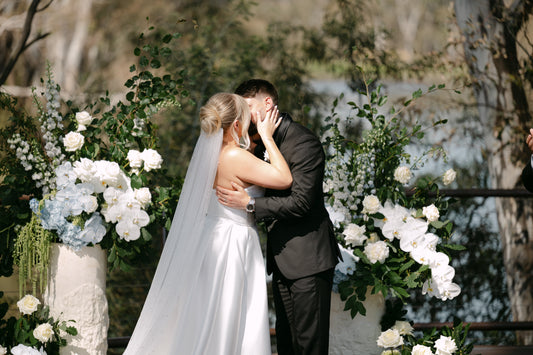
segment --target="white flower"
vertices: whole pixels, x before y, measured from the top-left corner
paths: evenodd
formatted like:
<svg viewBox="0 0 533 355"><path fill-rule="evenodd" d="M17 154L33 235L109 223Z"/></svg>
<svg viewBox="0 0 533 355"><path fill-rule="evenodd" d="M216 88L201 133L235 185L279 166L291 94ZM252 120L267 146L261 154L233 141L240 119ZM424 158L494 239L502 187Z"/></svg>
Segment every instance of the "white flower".
<svg viewBox="0 0 533 355"><path fill-rule="evenodd" d="M411 333L415 330L414 329L409 322L405 321L396 321L394 326L390 329L395 329L399 331L400 335L414 335Z"/></svg>
<svg viewBox="0 0 533 355"><path fill-rule="evenodd" d="M121 179L122 172L119 166L116 162L111 162L103 160L97 161L95 163L96 172L100 182L101 190L97 190L95 185L95 191L100 192L104 191L105 187L109 186L118 187L119 183Z"/></svg>
<svg viewBox="0 0 533 355"><path fill-rule="evenodd" d="M140 152L136 150L129 150L127 156L127 158L129 162L130 167L133 169L138 169L142 167L143 161L142 157Z"/></svg>
<svg viewBox="0 0 533 355"><path fill-rule="evenodd" d="M444 174L443 179L443 183L444 185L448 185L452 183L455 180L456 176L456 172L452 169L448 169Z"/></svg>
<svg viewBox="0 0 533 355"><path fill-rule="evenodd" d="M455 341L450 337L448 337L441 335L439 339L435 341L436 355L450 355L454 353L457 349L457 347Z"/></svg>
<svg viewBox="0 0 533 355"><path fill-rule="evenodd" d="M383 355L399 355L401 354L399 350L393 349L395 350L385 350L380 354Z"/></svg>
<svg viewBox="0 0 533 355"><path fill-rule="evenodd" d="M134 190L134 196L136 200L140 202L141 205L145 207L149 204L150 204L152 196L151 195L149 188L145 187L142 188Z"/></svg>
<svg viewBox="0 0 533 355"><path fill-rule="evenodd" d="M127 220L122 220L117 223L116 228L117 234L123 239L127 241L131 241L136 240L140 237L140 230L139 226Z"/></svg>
<svg viewBox="0 0 533 355"><path fill-rule="evenodd" d="M339 247L341 254L343 260L336 265L335 270L337 270L344 274L349 275L353 274L354 270L355 270L356 264L359 260L359 258L353 254L353 251L345 248L341 245L339 245Z"/></svg>
<svg viewBox="0 0 533 355"><path fill-rule="evenodd" d="M389 248L384 241L379 241L367 244L364 249L364 254L368 257L369 261L373 264L377 262L383 263L389 255Z"/></svg>
<svg viewBox="0 0 533 355"><path fill-rule="evenodd" d="M63 138L63 143L67 151L71 152L75 151L79 149L83 146L84 142L84 136L79 133L75 132L70 132Z"/></svg>
<svg viewBox="0 0 533 355"><path fill-rule="evenodd" d="M367 195L363 200L363 213L372 214L378 212L381 206L379 199L375 196L373 195Z"/></svg>
<svg viewBox="0 0 533 355"><path fill-rule="evenodd" d="M90 124L91 123L93 119L89 113L85 111L80 111L82 112L77 112L75 117L77 122L78 122L78 128L77 130L78 132L86 130L86 126Z"/></svg>
<svg viewBox="0 0 533 355"><path fill-rule="evenodd" d="M437 221L438 220L440 216L439 211L435 205L433 204L430 205L425 207L423 207L422 212L423 214L429 222Z"/></svg>
<svg viewBox="0 0 533 355"><path fill-rule="evenodd" d="M52 338L54 334L53 328L51 324L47 323L43 323L36 327L33 332L34 337L38 340L44 343L50 341Z"/></svg>
<svg viewBox="0 0 533 355"><path fill-rule="evenodd" d="M88 182L92 181L95 177L96 171L95 163L91 160L86 158L81 158L80 160L73 163L75 175L83 182Z"/></svg>
<svg viewBox="0 0 533 355"><path fill-rule="evenodd" d="M41 304L39 300L33 296L28 294L21 299L17 302L17 305L19 309L22 314L30 315L31 314L37 310L39 304Z"/></svg>
<svg viewBox="0 0 533 355"><path fill-rule="evenodd" d="M158 152L152 149L145 149L141 154L141 156L144 162L144 168L147 172L151 170L158 169L161 167L163 161L161 156L160 156Z"/></svg>
<svg viewBox="0 0 533 355"><path fill-rule="evenodd" d="M7 349L1 345L0 346L0 355L6 355L7 353Z"/></svg>
<svg viewBox="0 0 533 355"><path fill-rule="evenodd" d="M411 355L434 355L434 354L431 349L432 348L423 345L417 344L412 349Z"/></svg>
<svg viewBox="0 0 533 355"><path fill-rule="evenodd" d="M98 202L96 196L90 195L86 196L82 196L79 200L79 201L82 206L84 211L90 214L96 211L98 207Z"/></svg>
<svg viewBox="0 0 533 355"><path fill-rule="evenodd" d="M403 344L403 339L400 334L398 330L394 329L388 329L388 330L381 333L377 340L377 345L384 348L392 348L397 347Z"/></svg>
<svg viewBox="0 0 533 355"><path fill-rule="evenodd" d="M364 234L366 230L366 226L360 226L356 224L351 223L344 229L343 233L344 234L346 243L350 244L353 246L358 246L363 245L364 241L368 238Z"/></svg>
<svg viewBox="0 0 533 355"><path fill-rule="evenodd" d="M400 166L395 169L394 174L394 179L402 184L407 184L411 178L412 174L411 170L406 166Z"/></svg>
<svg viewBox="0 0 533 355"><path fill-rule="evenodd" d="M32 347L26 346L22 344L19 344L11 349L11 351L12 355L46 355L45 351L41 349L40 351Z"/></svg>

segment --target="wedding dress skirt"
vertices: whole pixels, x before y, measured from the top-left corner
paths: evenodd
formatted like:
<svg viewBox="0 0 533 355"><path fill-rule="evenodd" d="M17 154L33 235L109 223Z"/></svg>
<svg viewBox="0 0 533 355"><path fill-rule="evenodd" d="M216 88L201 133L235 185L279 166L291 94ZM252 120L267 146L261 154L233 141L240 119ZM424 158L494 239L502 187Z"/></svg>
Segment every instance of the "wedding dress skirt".
<svg viewBox="0 0 533 355"><path fill-rule="evenodd" d="M199 268L197 274L190 284L180 288L180 273L188 270L174 270L171 262L167 270L158 270L156 274L162 272L165 276L161 294L168 294L168 288L175 290L175 296L167 300L158 296L158 291L151 289L141 315L125 354L192 355L271 355L265 270L258 234L253 217L244 211L229 208L219 204L214 189L207 211L205 226L197 226L202 232L189 236L205 239L201 249L197 251L195 262L190 268ZM257 197L263 195L264 189L257 186L251 186L246 189L250 196ZM148 302L151 297L160 298L155 302ZM161 314L146 314L157 309ZM167 303L163 307L160 302ZM172 277L174 273L179 277ZM144 322L143 317L149 320Z"/></svg>

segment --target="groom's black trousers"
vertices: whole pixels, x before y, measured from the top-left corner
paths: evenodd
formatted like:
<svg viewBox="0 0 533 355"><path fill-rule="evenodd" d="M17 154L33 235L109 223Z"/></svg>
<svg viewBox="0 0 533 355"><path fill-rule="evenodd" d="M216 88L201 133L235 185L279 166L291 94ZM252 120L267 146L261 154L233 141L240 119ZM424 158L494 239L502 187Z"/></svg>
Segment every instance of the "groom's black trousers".
<svg viewBox="0 0 533 355"><path fill-rule="evenodd" d="M272 286L276 312L276 328L277 350L279 355L328 355L331 294L334 268L317 274L294 280L287 280L278 270L274 270Z"/></svg>

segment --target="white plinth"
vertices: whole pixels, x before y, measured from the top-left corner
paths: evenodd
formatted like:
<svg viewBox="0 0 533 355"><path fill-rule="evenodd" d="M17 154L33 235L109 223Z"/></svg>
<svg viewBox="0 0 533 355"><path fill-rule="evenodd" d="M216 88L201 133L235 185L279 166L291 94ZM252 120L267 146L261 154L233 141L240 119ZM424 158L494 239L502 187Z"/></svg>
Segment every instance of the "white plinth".
<svg viewBox="0 0 533 355"><path fill-rule="evenodd" d="M68 346L61 348L60 355L105 355L107 351L107 334L109 323L107 298L105 294L107 262L106 253L99 246L91 247L84 247L77 253L63 244L55 244L51 246L50 257L50 268L47 287L43 296L44 304L50 306L50 314L54 319L69 320L75 320L74 325L78 332L77 336L66 336Z"/></svg>
<svg viewBox="0 0 533 355"><path fill-rule="evenodd" d="M383 349L378 347L376 341L381 333L380 321L385 311L385 302L381 293L372 295L368 292L364 304L366 311L366 317L359 314L352 319L349 311L344 311L344 302L340 300L340 295L332 292L330 324L330 336L329 355L380 355Z"/></svg>

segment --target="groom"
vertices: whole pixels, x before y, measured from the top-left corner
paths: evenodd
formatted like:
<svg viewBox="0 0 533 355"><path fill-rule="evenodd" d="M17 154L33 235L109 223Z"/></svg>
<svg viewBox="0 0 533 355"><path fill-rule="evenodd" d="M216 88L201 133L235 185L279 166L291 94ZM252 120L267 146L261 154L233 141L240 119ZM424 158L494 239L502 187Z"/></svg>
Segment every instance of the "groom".
<svg viewBox="0 0 533 355"><path fill-rule="evenodd" d="M277 350L280 355L297 354L328 354L329 334L330 301L334 268L340 255L330 219L324 205L322 185L325 165L325 156L319 139L308 129L292 120L288 114L284 113L283 118L273 137L290 168L293 179L292 187L284 191L267 190L264 198L252 199L238 184L233 184L235 191L217 187L218 200L225 200L225 205L246 210L254 215L257 222L265 222L267 226L267 272L274 275L272 285L276 312L276 326ZM266 112L277 106L278 98L277 89L269 82L258 78L243 82L234 92L244 97L252 112L261 112L261 117L265 117ZM259 141L254 154L263 159L265 149ZM252 115L252 120L256 120L256 115Z"/></svg>

